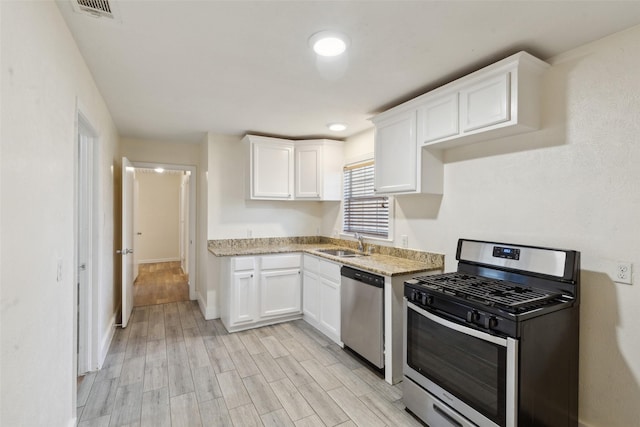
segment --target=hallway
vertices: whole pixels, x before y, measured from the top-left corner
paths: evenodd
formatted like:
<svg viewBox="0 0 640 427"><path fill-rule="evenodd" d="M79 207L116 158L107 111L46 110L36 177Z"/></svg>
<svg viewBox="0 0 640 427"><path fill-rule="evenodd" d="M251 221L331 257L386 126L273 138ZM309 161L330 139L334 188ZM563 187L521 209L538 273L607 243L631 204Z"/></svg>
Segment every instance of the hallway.
<svg viewBox="0 0 640 427"><path fill-rule="evenodd" d="M152 306L136 307L127 329L117 329L103 368L86 376L78 391L78 418L80 427L125 426L267 426L421 426L403 409L400 387L387 384L368 368L301 320L232 334L228 334L219 319L205 321L195 302L185 301Z"/></svg>
<svg viewBox="0 0 640 427"><path fill-rule="evenodd" d="M184 274L179 261L174 262L148 263L139 265L138 277L136 279L134 285L134 307L135 307L189 300L188 275Z"/></svg>

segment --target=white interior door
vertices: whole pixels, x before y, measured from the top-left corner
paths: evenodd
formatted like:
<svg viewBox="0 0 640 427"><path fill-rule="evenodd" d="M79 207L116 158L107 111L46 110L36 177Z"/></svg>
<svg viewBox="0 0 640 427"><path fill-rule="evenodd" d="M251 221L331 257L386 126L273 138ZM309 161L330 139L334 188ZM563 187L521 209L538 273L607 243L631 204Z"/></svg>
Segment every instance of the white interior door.
<svg viewBox="0 0 640 427"><path fill-rule="evenodd" d="M122 256L122 328L126 327L133 308L133 275L134 271L133 264L134 259L133 254L133 206L135 169L126 157L123 157L122 162L122 226L121 249L119 252Z"/></svg>
<svg viewBox="0 0 640 427"><path fill-rule="evenodd" d="M77 193L77 239L76 243L77 281L77 301L78 305L77 328L77 366L78 376L86 373L89 369L89 340L90 318L89 314L90 304L90 284L88 267L90 259L91 217L91 195L90 190L91 186L90 161L91 139L83 125L78 128L78 162Z"/></svg>

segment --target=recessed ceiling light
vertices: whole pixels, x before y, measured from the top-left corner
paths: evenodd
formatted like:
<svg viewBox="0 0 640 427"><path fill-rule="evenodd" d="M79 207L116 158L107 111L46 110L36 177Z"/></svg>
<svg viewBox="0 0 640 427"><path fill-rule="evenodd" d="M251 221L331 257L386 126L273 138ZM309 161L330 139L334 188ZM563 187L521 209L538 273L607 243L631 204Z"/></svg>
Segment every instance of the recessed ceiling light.
<svg viewBox="0 0 640 427"><path fill-rule="evenodd" d="M346 124L342 123L330 123L326 126L332 131L342 131L346 130L347 126Z"/></svg>
<svg viewBox="0 0 640 427"><path fill-rule="evenodd" d="M349 40L347 36L338 32L332 31L322 31L312 35L309 40L309 44L318 55L323 56L336 56L342 54L347 48L349 44Z"/></svg>
<svg viewBox="0 0 640 427"><path fill-rule="evenodd" d="M159 168L155 168L154 171L158 173L162 173L164 172L164 168L158 167Z"/></svg>

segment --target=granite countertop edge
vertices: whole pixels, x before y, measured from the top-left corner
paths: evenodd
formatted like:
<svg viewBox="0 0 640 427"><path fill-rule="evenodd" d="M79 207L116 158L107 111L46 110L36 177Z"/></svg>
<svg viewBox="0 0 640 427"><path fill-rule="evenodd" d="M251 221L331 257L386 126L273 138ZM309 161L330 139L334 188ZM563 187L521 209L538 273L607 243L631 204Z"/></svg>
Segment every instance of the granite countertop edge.
<svg viewBox="0 0 640 427"><path fill-rule="evenodd" d="M355 249L356 242L313 236L315 237L289 238L240 239L208 240L208 251L218 257L244 256L290 253L297 252L306 253L345 265L361 269L386 276L408 275L437 270L442 270L444 266L444 255L435 253L373 245L374 253L366 256L350 257L339 257L319 252L318 249Z"/></svg>

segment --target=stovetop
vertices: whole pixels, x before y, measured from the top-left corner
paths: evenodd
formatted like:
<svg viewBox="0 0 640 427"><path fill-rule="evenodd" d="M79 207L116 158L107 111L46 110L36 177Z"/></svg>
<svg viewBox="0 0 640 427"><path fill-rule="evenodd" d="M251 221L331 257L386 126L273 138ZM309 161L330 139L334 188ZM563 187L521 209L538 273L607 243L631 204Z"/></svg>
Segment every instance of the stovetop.
<svg viewBox="0 0 640 427"><path fill-rule="evenodd" d="M497 307L510 313L524 312L560 298L562 294L520 285L507 281L492 279L464 273L455 272L432 276L422 276L414 278L420 286L433 292L451 296L477 303L483 306Z"/></svg>

